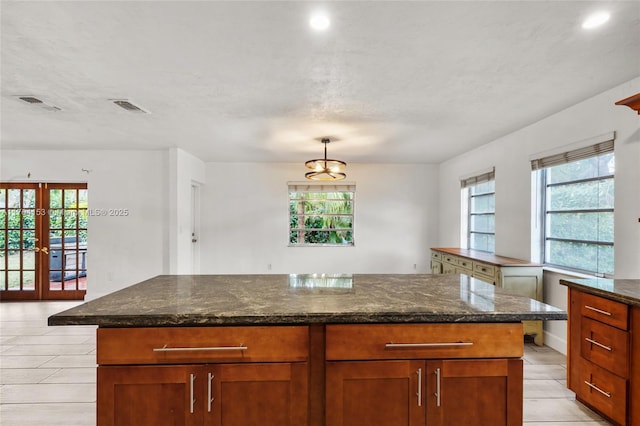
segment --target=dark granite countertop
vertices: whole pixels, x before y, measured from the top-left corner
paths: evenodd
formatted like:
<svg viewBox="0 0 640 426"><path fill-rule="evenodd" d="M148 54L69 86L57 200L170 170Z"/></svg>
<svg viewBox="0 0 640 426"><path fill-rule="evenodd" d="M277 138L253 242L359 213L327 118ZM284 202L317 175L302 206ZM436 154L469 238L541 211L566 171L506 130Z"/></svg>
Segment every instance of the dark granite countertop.
<svg viewBox="0 0 640 426"><path fill-rule="evenodd" d="M561 279L560 284L570 287L592 294L631 305L640 306L640 279L615 279L595 278L593 279Z"/></svg>
<svg viewBox="0 0 640 426"><path fill-rule="evenodd" d="M93 324L103 327L126 327L285 324L335 323L405 323L428 322L517 322L523 320L566 320L567 312L528 298L510 294L490 284L462 275L381 275L355 275L315 274L311 275L165 275L156 277L49 317L49 325L80 325Z"/></svg>

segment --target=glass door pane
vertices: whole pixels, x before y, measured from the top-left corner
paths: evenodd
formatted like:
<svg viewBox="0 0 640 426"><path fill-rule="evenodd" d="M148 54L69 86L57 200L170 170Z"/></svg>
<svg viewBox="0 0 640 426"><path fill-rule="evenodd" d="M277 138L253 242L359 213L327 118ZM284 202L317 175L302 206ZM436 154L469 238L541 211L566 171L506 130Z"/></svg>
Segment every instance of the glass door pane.
<svg viewBox="0 0 640 426"><path fill-rule="evenodd" d="M37 299L39 297L37 271L38 257L35 253L38 249L37 242L37 196L38 184L24 183L9 184L0 182L0 298L15 300Z"/></svg>
<svg viewBox="0 0 640 426"><path fill-rule="evenodd" d="M86 264L87 242L87 190L85 184L49 184L47 193L44 198L49 201L49 215L46 223L49 252L48 283L47 293L49 298L61 299L76 298L83 298L74 296L84 296L86 289L87 275Z"/></svg>

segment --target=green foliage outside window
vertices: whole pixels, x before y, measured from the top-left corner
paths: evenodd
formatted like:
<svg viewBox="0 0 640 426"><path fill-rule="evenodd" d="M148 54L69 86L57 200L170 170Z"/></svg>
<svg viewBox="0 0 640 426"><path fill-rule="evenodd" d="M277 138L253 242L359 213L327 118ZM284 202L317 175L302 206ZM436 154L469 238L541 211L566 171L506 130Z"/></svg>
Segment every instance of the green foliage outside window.
<svg viewBox="0 0 640 426"><path fill-rule="evenodd" d="M612 275L614 271L614 176L615 169L613 152L544 169L546 181L545 250L545 263L601 274Z"/></svg>
<svg viewBox="0 0 640 426"><path fill-rule="evenodd" d="M290 227L289 244L294 245L353 245L353 226L354 192L350 191L342 192L289 192L289 221Z"/></svg>

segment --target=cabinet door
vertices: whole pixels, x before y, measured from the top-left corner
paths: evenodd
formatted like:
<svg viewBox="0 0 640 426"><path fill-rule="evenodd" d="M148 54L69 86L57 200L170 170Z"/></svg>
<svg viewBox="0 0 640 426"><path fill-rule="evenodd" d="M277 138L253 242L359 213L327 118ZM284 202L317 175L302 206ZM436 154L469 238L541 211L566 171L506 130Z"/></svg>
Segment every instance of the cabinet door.
<svg viewBox="0 0 640 426"><path fill-rule="evenodd" d="M426 387L427 425L432 426L469 425L522 426L523 381L521 360L503 360L456 360L426 361Z"/></svg>
<svg viewBox="0 0 640 426"><path fill-rule="evenodd" d="M424 361L384 361L344 362L327 362L326 371L326 426L359 426L364 425L393 426L424 425L425 419L423 389Z"/></svg>
<svg viewBox="0 0 640 426"><path fill-rule="evenodd" d="M295 426L307 424L308 402L307 363L280 363L266 364L252 363L250 364L223 364L206 366L208 383L205 393L209 402L205 402L205 424L224 426Z"/></svg>
<svg viewBox="0 0 640 426"><path fill-rule="evenodd" d="M431 260L431 273L434 274L442 274L443 268L443 266L441 262L436 260Z"/></svg>
<svg viewBox="0 0 640 426"><path fill-rule="evenodd" d="M203 420L202 399L204 380L198 369L191 366L102 366L98 367L97 408L97 426L183 425L202 425Z"/></svg>

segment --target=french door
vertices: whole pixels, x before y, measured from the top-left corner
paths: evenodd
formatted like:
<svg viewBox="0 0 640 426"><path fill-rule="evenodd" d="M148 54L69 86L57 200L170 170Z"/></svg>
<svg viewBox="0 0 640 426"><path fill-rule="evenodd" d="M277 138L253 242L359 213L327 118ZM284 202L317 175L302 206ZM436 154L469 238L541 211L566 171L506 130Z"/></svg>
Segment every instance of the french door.
<svg viewBox="0 0 640 426"><path fill-rule="evenodd" d="M0 299L5 300L82 300L86 293L87 271L86 257L87 253L87 213L88 192L86 183L28 183L0 182Z"/></svg>

